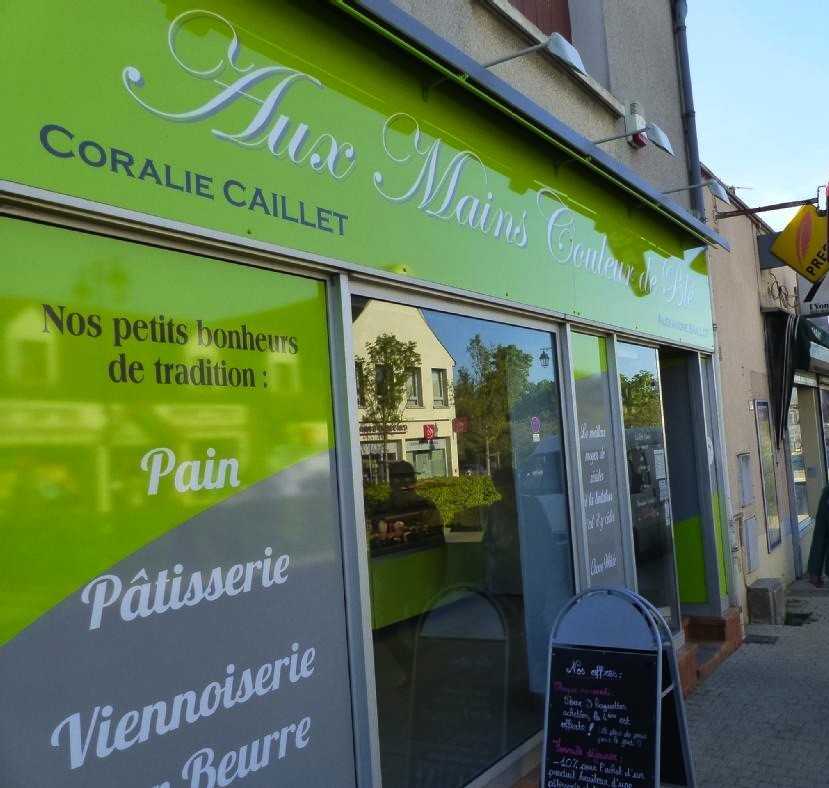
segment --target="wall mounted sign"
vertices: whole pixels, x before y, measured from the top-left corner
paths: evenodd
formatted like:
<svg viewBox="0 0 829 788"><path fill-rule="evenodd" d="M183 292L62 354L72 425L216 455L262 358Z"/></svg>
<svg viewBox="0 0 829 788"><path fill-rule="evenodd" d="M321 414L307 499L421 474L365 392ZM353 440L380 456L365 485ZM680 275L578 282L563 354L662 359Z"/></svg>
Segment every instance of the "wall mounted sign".
<svg viewBox="0 0 829 788"><path fill-rule="evenodd" d="M4 158L0 181L23 184L360 266L527 304L709 349L714 347L706 259L698 241L654 217L633 213L624 193L572 168L556 169L549 148L447 83L424 99L422 85L435 74L385 45L344 15L286 1L221 0L206 9L148 1L122 8L101 0L87 0L44 14L32 3L10 6L0 37L10 62L26 62L32 43L14 31L38 30L38 68L12 69L0 76L0 95L16 97L15 121L0 128L0 144L15 155Z"/></svg>
<svg viewBox="0 0 829 788"><path fill-rule="evenodd" d="M604 338L573 332L572 337L572 364L575 383L575 402L578 431L579 461L590 585L625 585L625 564L623 552L621 516L612 423L609 375L607 361L607 342Z"/></svg>
<svg viewBox="0 0 829 788"><path fill-rule="evenodd" d="M333 471L333 437L325 294L322 282L1 218L5 265L0 273L0 332L4 345L0 409L0 782L6 788L34 786L171 788L236 784L349 785L355 780L337 499Z"/></svg>
<svg viewBox="0 0 829 788"><path fill-rule="evenodd" d="M827 259L827 217L819 214L816 206L808 204L801 207L786 227L779 234L770 247L771 252L809 281L815 283L821 280L829 270L829 259Z"/></svg>

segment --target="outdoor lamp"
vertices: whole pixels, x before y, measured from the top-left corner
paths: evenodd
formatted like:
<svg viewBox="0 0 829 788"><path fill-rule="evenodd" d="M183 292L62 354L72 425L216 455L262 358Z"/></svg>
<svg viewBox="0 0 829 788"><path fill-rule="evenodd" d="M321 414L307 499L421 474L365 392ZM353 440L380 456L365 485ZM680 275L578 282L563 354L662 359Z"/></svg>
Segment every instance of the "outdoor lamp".
<svg viewBox="0 0 829 788"><path fill-rule="evenodd" d="M555 59L573 71L587 77L587 72L578 51L568 40L558 33L553 33L548 39L526 48L480 64L483 68L487 69L495 65L538 51L545 51ZM423 98L427 101L429 92L438 85L449 80L450 76L444 76L423 87ZM462 74L457 77L464 82L468 79L469 74Z"/></svg>
<svg viewBox="0 0 829 788"><path fill-rule="evenodd" d="M547 351L550 348L542 348L541 352L538 358L539 363L543 368L547 368L550 363L550 357Z"/></svg>
<svg viewBox="0 0 829 788"><path fill-rule="evenodd" d="M553 33L547 40L510 54L480 64L485 68L489 68L493 66L522 56L537 51L544 51L574 71L586 76L587 72L578 51L565 37L558 33Z"/></svg>
<svg viewBox="0 0 829 788"><path fill-rule="evenodd" d="M693 189L704 186L708 188L712 195L726 204L731 204L730 200L726 191L720 182L715 179L710 179L697 183L679 187L663 191L663 194L670 194L682 191Z"/></svg>
<svg viewBox="0 0 829 788"><path fill-rule="evenodd" d="M596 145L622 138L627 138L630 145L635 148L642 148L650 141L670 155L675 155L667 134L656 124L645 120L642 114L641 105L635 101L629 103L626 108L625 119L625 132L593 141Z"/></svg>

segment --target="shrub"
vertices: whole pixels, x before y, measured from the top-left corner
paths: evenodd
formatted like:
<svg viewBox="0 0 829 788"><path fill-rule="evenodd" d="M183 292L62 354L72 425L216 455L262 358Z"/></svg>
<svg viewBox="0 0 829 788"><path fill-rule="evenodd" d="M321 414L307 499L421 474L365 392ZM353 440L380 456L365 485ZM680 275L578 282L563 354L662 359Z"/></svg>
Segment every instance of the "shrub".
<svg viewBox="0 0 829 788"><path fill-rule="evenodd" d="M488 506L501 499L490 477L485 475L449 477L436 478L420 481L417 485L417 493L433 502L438 510L443 524L447 526L456 521L459 514L465 510ZM364 485L365 509L367 518L371 518L378 505L390 496L390 485L386 483Z"/></svg>
<svg viewBox="0 0 829 788"><path fill-rule="evenodd" d="M501 498L489 476L473 476L446 477L427 480L418 484L418 492L433 502L438 510L444 525L452 524L463 510L489 506Z"/></svg>

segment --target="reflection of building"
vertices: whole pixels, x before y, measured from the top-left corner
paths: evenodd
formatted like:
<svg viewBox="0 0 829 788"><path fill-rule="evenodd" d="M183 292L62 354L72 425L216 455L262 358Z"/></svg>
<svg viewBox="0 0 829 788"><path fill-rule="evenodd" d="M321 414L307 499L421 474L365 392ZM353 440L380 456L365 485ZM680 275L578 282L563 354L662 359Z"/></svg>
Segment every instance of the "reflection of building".
<svg viewBox="0 0 829 788"><path fill-rule="evenodd" d="M401 342L414 342L421 360L420 367L407 369L406 400L399 425L393 425L388 435L385 450L387 462L404 459L411 463L421 479L459 474L457 440L453 427L455 408L451 397L450 384L455 361L431 329L418 308L371 300L355 319L353 324L355 355L366 358L366 346L394 326L394 336ZM360 440L364 479L373 482L382 481L383 445L377 426L366 423L365 408L360 409ZM365 375L377 374L376 370L364 370Z"/></svg>

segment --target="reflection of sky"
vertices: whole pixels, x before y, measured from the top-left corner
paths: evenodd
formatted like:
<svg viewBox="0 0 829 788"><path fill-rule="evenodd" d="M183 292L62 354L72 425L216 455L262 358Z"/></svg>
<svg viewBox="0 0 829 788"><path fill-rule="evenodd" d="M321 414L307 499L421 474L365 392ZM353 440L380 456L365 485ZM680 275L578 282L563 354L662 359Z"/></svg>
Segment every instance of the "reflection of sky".
<svg viewBox="0 0 829 788"><path fill-rule="evenodd" d="M467 352L467 346L477 333L487 346L513 345L532 356L534 360L529 372L529 381L535 383L545 380L555 379L555 337L545 332L474 318L458 316L430 310L421 310L430 327L455 361L455 378L460 367L471 368L471 360ZM542 367L537 359L545 348L552 361L547 368Z"/></svg>
<svg viewBox="0 0 829 788"><path fill-rule="evenodd" d="M652 373L654 378L658 379L658 358L656 349L619 342L617 346L617 366L619 374L631 378L641 371L648 371Z"/></svg>

